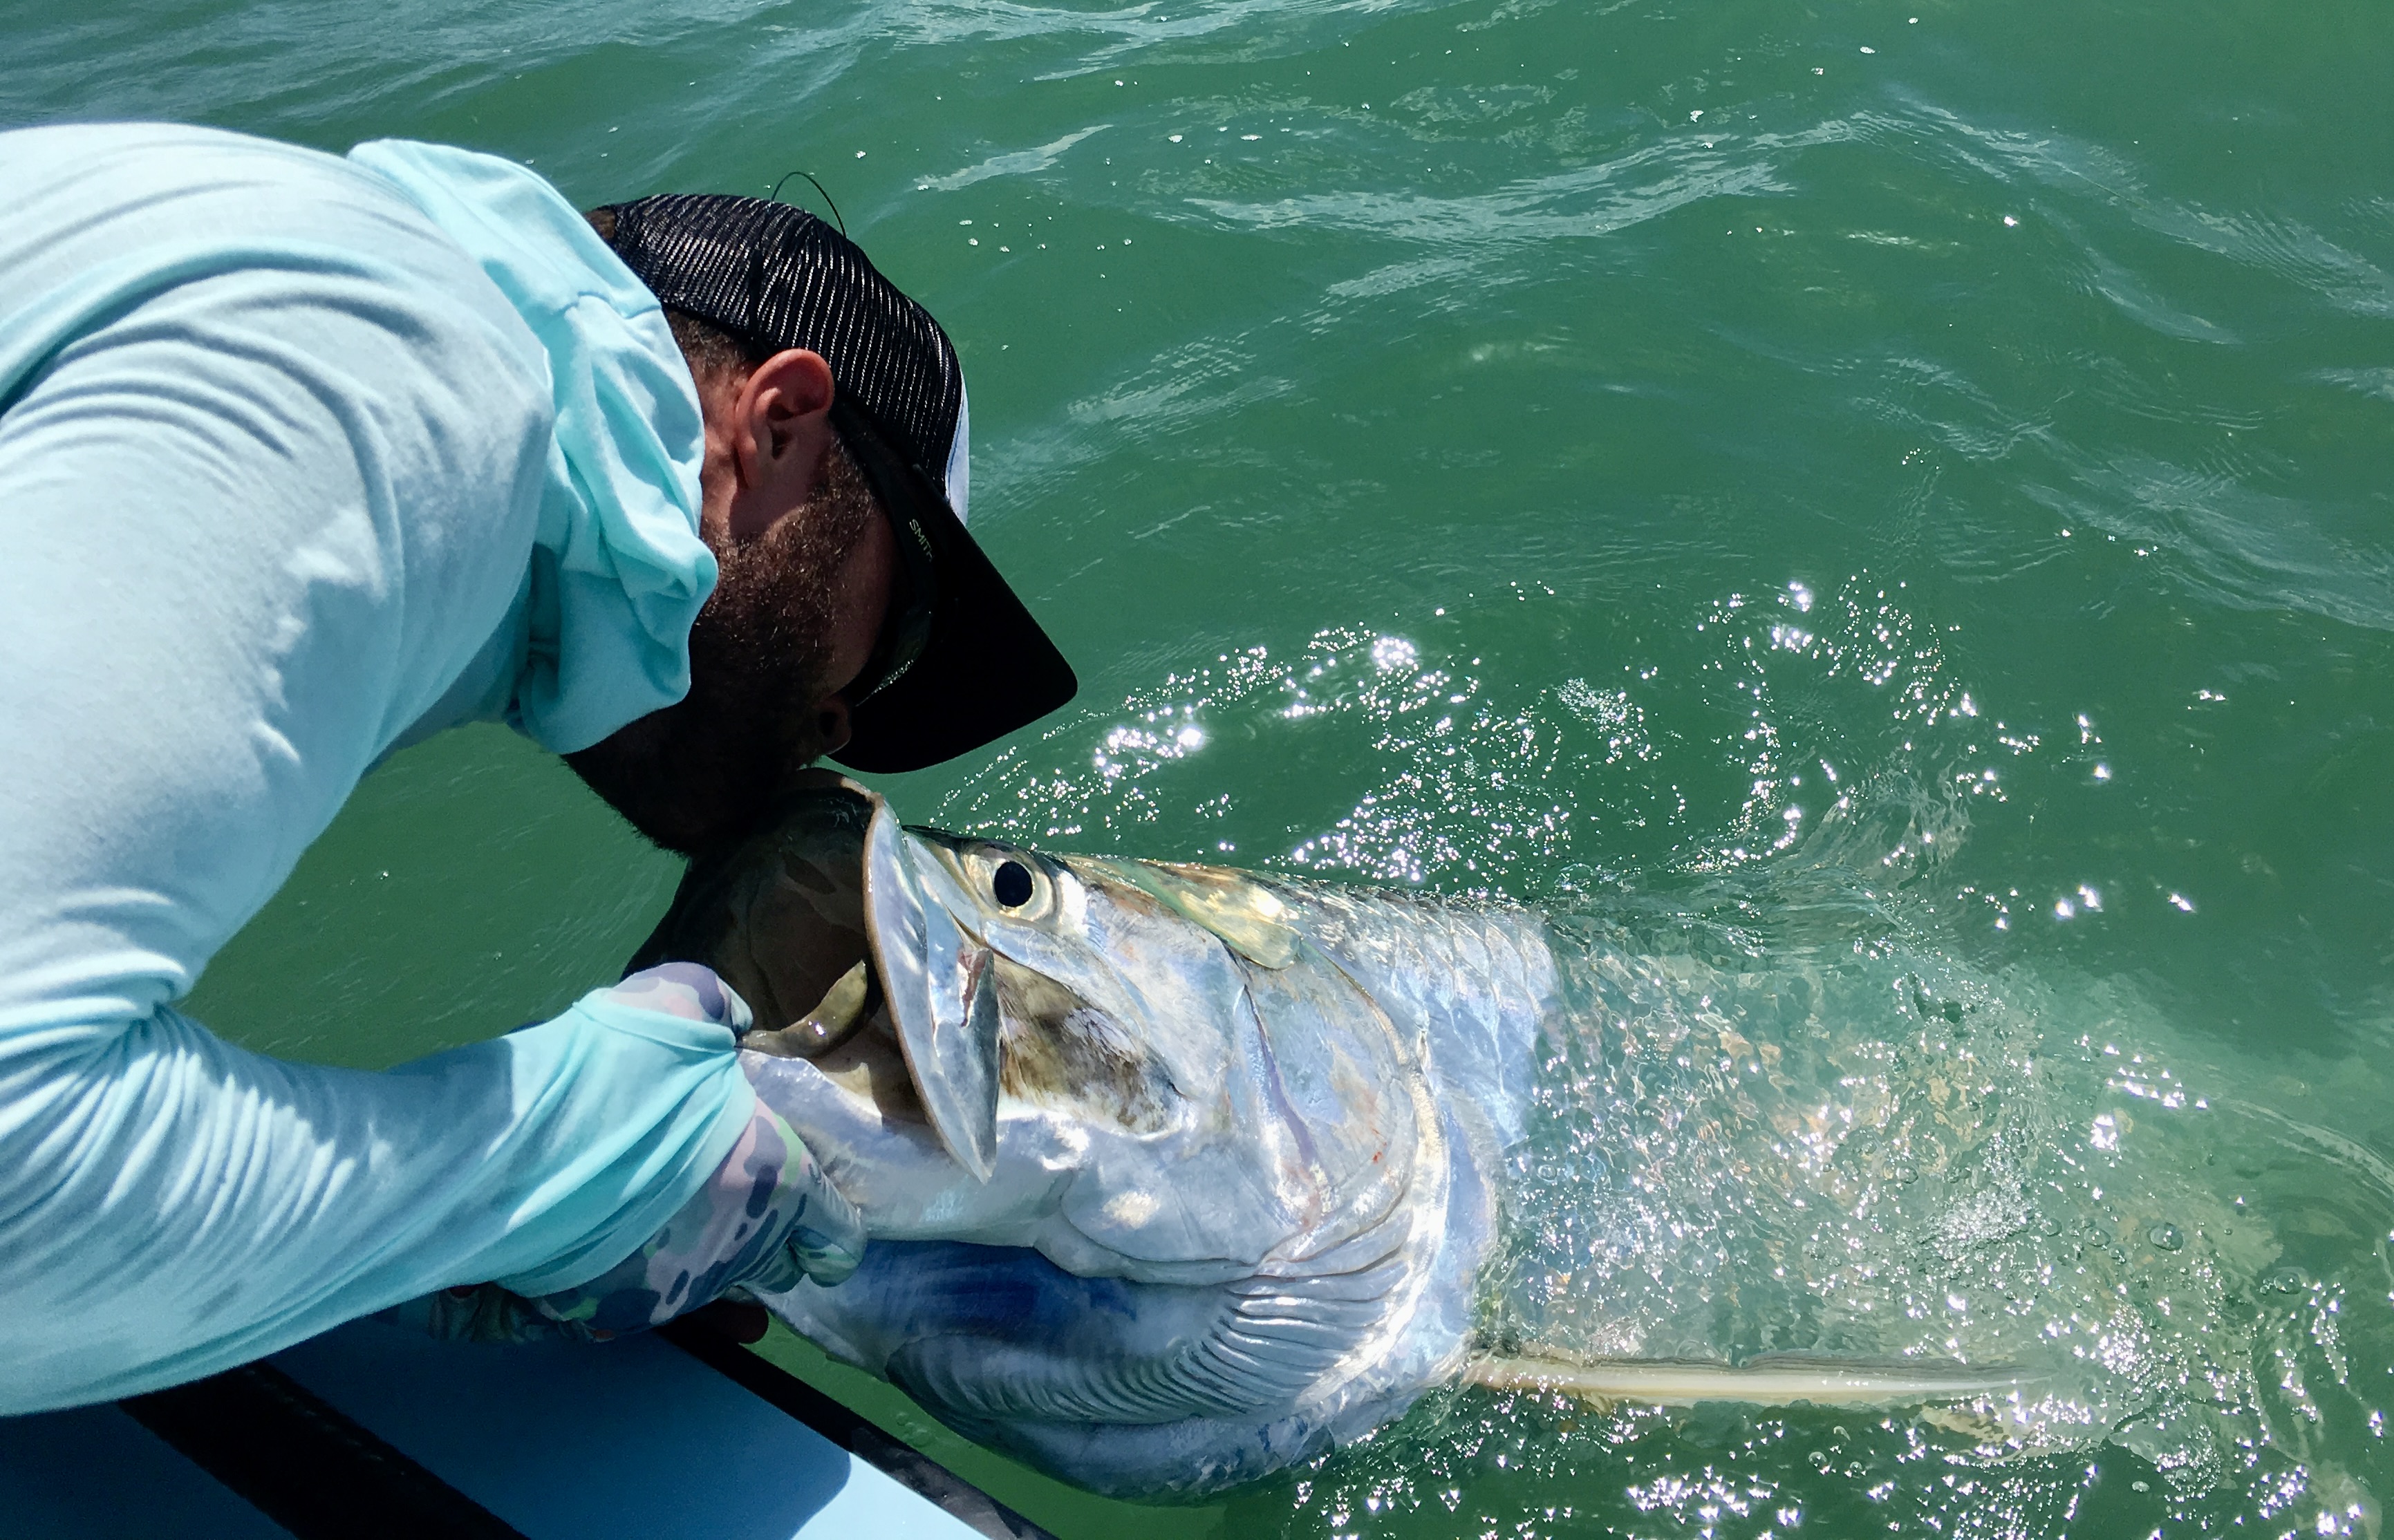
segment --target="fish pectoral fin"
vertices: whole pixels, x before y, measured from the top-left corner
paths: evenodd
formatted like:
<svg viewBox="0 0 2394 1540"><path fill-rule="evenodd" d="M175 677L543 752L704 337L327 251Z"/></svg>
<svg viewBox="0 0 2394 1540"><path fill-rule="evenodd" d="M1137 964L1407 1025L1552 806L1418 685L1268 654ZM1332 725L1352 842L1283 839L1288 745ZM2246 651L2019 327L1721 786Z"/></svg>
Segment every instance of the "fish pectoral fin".
<svg viewBox="0 0 2394 1540"><path fill-rule="evenodd" d="M1799 1404L1880 1406L1920 1405L2009 1395L2036 1383L2039 1376L2009 1366L1965 1364L1953 1361L1839 1358L1790 1353L1756 1358L1737 1365L1692 1360L1603 1360L1578 1362L1537 1357L1481 1357L1468 1363L1464 1380L1490 1389L1559 1391L1601 1405L1687 1406L1712 1400L1768 1405Z"/></svg>
<svg viewBox="0 0 2394 1540"><path fill-rule="evenodd" d="M1385 1301L1375 1293L1352 1300L1295 1288L1246 1285L1215 1296L1210 1304L1169 1285L1117 1286L1117 1302L1128 1302L1125 1315L1102 1321L1084 1313L1073 1330L1030 1336L950 1335L919 1336L889 1357L888 1375L928 1406L979 1421L1034 1420L1082 1424L1154 1424L1193 1416L1241 1416L1295 1405L1380 1319Z"/></svg>
<svg viewBox="0 0 2394 1540"><path fill-rule="evenodd" d="M858 1273L834 1289L804 1284L766 1303L804 1336L868 1347L855 1360L909 1392L929 1412L969 1436L1035 1423L1079 1428L1157 1425L1195 1417L1267 1423L1304 1399L1382 1323L1386 1300L1309 1290L1302 1282L1197 1286L1076 1276L1031 1249L893 1240L874 1242Z"/></svg>
<svg viewBox="0 0 2394 1540"><path fill-rule="evenodd" d="M885 1372L891 1381L946 1421L961 1427L1033 1420L1078 1425L1157 1424L1246 1410L1228 1403L1212 1388L1187 1375L1177 1358L1097 1360L1064 1355L1044 1346L977 1336L926 1336L906 1344L888 1359Z"/></svg>

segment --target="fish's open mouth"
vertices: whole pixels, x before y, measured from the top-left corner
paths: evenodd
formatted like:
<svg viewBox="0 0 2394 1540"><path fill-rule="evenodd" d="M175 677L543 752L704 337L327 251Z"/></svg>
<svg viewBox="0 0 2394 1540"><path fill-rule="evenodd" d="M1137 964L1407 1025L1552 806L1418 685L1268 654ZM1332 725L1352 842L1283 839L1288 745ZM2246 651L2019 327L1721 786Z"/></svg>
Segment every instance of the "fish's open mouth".
<svg viewBox="0 0 2394 1540"><path fill-rule="evenodd" d="M886 995L869 957L856 963L832 985L819 1003L801 1019L777 1028L761 1023L741 1039L742 1047L777 1057L817 1059L846 1042L878 1014L886 1013Z"/></svg>
<svg viewBox="0 0 2394 1540"><path fill-rule="evenodd" d="M963 931L936 889L945 880L934 862L917 858L895 816L877 795L844 778L819 771L783 805L769 835L693 860L670 908L626 970L683 959L710 967L749 1005L756 1022L743 1046L772 1056L807 1059L842 1089L893 1121L927 1125L954 1162L985 1182L995 1159L999 1010L987 951Z"/></svg>
<svg viewBox="0 0 2394 1540"><path fill-rule="evenodd" d="M927 1125L928 1119L885 1003L881 1003L836 1042L802 1054L776 1055L807 1059L822 1075L848 1096L868 1104L884 1120L911 1125ZM743 1046L771 1053L773 1048L743 1040Z"/></svg>

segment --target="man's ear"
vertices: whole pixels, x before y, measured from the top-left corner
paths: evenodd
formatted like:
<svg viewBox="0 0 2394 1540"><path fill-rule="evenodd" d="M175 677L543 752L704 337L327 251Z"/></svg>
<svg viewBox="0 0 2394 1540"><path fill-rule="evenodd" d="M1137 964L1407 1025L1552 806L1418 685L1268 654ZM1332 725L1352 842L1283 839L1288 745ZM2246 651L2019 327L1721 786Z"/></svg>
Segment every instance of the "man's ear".
<svg viewBox="0 0 2394 1540"><path fill-rule="evenodd" d="M775 494L769 501L785 506L803 501L811 494L832 435L828 415L835 393L830 367L819 353L798 348L779 352L756 366L741 386L732 412L732 451L740 480L744 489ZM734 523L732 537L741 540L761 531L741 531Z"/></svg>

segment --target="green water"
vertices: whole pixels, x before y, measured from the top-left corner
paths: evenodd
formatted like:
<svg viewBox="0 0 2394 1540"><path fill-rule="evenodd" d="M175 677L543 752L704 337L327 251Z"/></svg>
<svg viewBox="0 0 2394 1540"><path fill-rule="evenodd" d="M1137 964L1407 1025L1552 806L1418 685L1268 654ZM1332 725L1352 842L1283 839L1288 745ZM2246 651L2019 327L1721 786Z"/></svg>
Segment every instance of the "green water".
<svg viewBox="0 0 2394 1540"><path fill-rule="evenodd" d="M2023 1124L2076 1151L2112 1115L2124 1191L2050 1218L2106 1231L2054 1288L2115 1291L2129 1357L2161 1323L2208 1344L2211 1381L2133 1363L2078 1446L1987 1455L1953 1429L1847 1413L1610 1415L1528 1397L1439 1395L1381 1440L1202 1510L1134 1514L1005 1468L819 1358L806 1369L1065 1535L2062 1534L2374 1533L2394 1468L2376 1435L2394 1357L2393 1176L2394 683L2394 14L2371 4L2161 6L1190 0L1113 9L1001 3L841 5L194 4L0 7L0 121L173 115L335 147L383 134L453 139L527 158L585 203L667 189L762 191L789 169L816 172L867 249L950 326L972 385L975 525L1081 667L1081 703L991 757L888 783L911 816L1074 848L1349 874L1638 915L1638 934L1750 978L1903 976L1986 1011L2058 1086ZM493 731L415 749L374 777L283 894L209 971L194 1007L229 1034L296 1056L380 1065L536 1017L613 974L675 878L558 769ZM1927 1042L1901 988L1842 1025ZM2128 1243L2166 1222L2193 1239L2165 1257ZM2160 1099L2161 1070L2221 1115ZM295 1020L277 1003L299 982L322 1007Z"/></svg>

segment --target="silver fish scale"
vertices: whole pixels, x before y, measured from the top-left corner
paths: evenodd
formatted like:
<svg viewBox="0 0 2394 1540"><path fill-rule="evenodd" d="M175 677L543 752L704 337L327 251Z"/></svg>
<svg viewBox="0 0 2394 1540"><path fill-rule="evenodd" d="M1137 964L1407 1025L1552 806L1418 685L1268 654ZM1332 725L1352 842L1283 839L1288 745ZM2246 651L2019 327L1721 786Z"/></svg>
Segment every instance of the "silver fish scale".
<svg viewBox="0 0 2394 1540"><path fill-rule="evenodd" d="M1353 978L1414 1042L1440 1092L1461 1092L1486 1113L1497 1146L1506 1148L1522 1139L1539 1045L1551 1034L1559 981L1545 920L1530 911L1475 907L1275 876L1252 878L1290 907L1289 922Z"/></svg>

